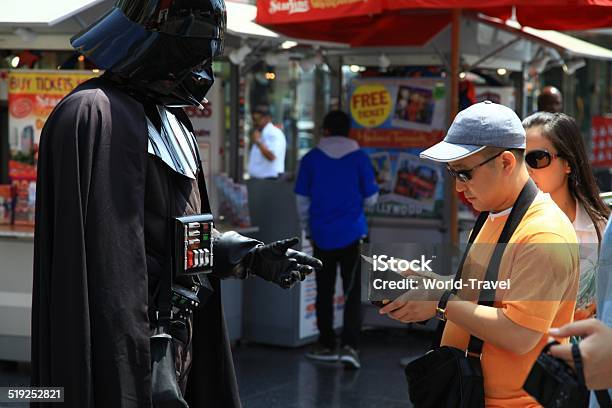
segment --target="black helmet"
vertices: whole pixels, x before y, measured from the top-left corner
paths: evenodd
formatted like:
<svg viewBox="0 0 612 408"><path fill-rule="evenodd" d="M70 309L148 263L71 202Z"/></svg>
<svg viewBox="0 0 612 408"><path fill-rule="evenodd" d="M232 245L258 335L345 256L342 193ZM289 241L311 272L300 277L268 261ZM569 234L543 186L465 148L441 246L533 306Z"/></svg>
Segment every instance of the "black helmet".
<svg viewBox="0 0 612 408"><path fill-rule="evenodd" d="M144 92L160 103L170 106L200 105L213 82L212 59L222 54L226 23L226 12L224 0L118 0L115 6L98 21L71 39L72 46L100 68L109 71L132 87Z"/></svg>

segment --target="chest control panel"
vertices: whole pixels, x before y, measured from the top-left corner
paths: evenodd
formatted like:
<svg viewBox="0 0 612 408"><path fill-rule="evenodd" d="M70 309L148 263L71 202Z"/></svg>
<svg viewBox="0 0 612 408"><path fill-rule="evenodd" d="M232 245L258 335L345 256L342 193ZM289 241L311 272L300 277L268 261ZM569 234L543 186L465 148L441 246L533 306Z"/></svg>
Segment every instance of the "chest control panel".
<svg viewBox="0 0 612 408"><path fill-rule="evenodd" d="M208 273L212 271L213 263L213 255L212 251L213 243L212 235L213 227L213 218L212 214L200 214L175 218L175 240L174 257L173 262L174 264L175 276L190 275L202 273Z"/></svg>

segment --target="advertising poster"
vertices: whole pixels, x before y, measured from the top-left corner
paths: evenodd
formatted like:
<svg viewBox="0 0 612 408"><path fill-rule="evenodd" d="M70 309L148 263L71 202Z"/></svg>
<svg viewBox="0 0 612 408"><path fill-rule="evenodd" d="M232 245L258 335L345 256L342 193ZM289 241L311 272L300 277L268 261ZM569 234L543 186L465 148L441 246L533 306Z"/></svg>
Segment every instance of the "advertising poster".
<svg viewBox="0 0 612 408"><path fill-rule="evenodd" d="M612 167L612 116L592 116L592 165L599 167Z"/></svg>
<svg viewBox="0 0 612 408"><path fill-rule="evenodd" d="M317 292L316 279L314 274L309 274L306 278L300 285L299 339L305 339L314 336L318 336L319 332L317 327L316 312L316 296ZM336 329L342 327L344 307L344 301L342 281L339 270L337 272L335 292L333 300L334 321L333 324ZM312 249L307 238L303 232L302 237L303 246L301 251L312 255Z"/></svg>
<svg viewBox="0 0 612 408"><path fill-rule="evenodd" d="M516 106L515 91L513 87L495 87L491 86L475 85L476 95L476 102L482 102L488 100L492 102L506 106L514 110Z"/></svg>
<svg viewBox="0 0 612 408"><path fill-rule="evenodd" d="M317 326L316 313L316 306L315 308L317 290L315 277L312 273L300 284L300 310L299 333L299 338L304 339L313 336L317 336L319 333ZM342 282L339 271L336 282L335 294L333 300L334 322L334 328L342 328L344 305L344 300Z"/></svg>
<svg viewBox="0 0 612 408"><path fill-rule="evenodd" d="M441 78L366 78L352 81L350 89L350 113L352 120L351 135L369 155L373 166L380 191L378 203L368 214L376 216L438 218L442 216L441 212L443 196L442 167L433 162L420 159L418 153L443 139L445 131L446 111L445 84Z"/></svg>
<svg viewBox="0 0 612 408"><path fill-rule="evenodd" d="M47 118L59 101L81 83L95 76L92 72L58 71L24 71L16 70L8 73L9 138L10 157L9 166L9 175L15 191L14 223L18 225L32 225L34 220L34 204L36 184L36 164L38 156L38 148L41 131Z"/></svg>

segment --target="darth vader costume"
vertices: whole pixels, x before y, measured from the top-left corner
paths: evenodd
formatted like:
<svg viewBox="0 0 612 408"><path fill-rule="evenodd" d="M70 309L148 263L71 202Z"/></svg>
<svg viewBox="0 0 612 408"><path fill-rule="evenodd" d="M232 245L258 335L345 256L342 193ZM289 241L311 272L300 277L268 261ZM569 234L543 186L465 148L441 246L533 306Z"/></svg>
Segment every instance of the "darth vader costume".
<svg viewBox="0 0 612 408"><path fill-rule="evenodd" d="M172 406L207 407L240 407L233 364L221 306L219 279L258 276L288 289L321 264L318 260L289 248L298 242L295 238L266 245L233 232L219 233L204 222L190 222L210 211L202 169L191 125L181 106L200 106L213 81L212 59L222 53L226 19L224 0L120 0L110 12L71 40L74 48L107 72L101 77L83 83L59 103L44 126L40 143L37 186L32 324L32 386L64 386L64 407L85 408L154 407L163 406L152 397L152 340L162 325L172 338L176 380L184 400ZM182 235L179 219L187 219ZM202 243L210 242L210 252ZM172 290L164 290L167 280ZM162 313L167 305L171 313Z"/></svg>

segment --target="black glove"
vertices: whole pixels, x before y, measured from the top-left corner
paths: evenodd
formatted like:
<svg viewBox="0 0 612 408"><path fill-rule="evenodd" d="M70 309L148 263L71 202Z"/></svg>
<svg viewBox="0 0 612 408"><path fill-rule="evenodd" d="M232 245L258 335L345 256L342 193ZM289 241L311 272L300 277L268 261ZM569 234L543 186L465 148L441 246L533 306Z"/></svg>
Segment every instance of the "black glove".
<svg viewBox="0 0 612 408"><path fill-rule="evenodd" d="M249 259L252 250L263 245L261 241L246 237L233 231L226 232L222 234L215 230L213 233L214 238L213 245L213 268L212 275L221 279L233 278L240 279L244 279L248 277L245 260Z"/></svg>
<svg viewBox="0 0 612 408"><path fill-rule="evenodd" d="M247 267L247 274L256 274L265 280L273 282L286 289L291 288L296 282L301 281L316 269L321 269L322 265L321 261L304 253L289 248L299 243L299 238L295 237L293 238L274 242L267 245L259 246L251 250L248 257L245 259Z"/></svg>

